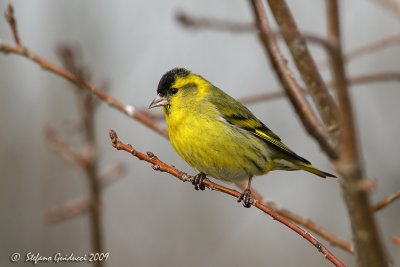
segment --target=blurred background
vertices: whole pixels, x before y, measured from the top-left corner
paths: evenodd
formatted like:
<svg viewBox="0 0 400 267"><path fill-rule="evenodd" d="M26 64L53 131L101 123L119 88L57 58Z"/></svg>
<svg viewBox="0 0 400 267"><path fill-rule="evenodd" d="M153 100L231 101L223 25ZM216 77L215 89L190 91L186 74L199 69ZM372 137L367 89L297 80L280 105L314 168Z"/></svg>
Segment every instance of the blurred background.
<svg viewBox="0 0 400 267"><path fill-rule="evenodd" d="M245 22L253 22L251 10L247 2L238 0L205 1L122 1L18 0L13 2L21 39L26 46L57 65L62 65L55 52L56 45L66 42L79 45L85 66L91 70L93 83L101 85L104 80L109 82L110 94L125 103L146 108L155 96L159 79L167 71L175 67L186 67L203 76L236 98L279 89L278 84L255 34L186 29L176 21L177 11L184 11L191 15ZM106 266L330 266L329 262L302 238L254 208L246 210L232 198L209 190L197 193L191 185L182 183L169 175L153 171L150 165L112 148L107 131L114 128L121 139L142 151L152 151L163 160L191 174L196 174L173 150L168 141L142 125L101 102L95 116L100 171L118 161L126 165L126 174L105 190L103 196L103 220L104 252L110 252ZM45 210L88 195L88 185L83 172L61 158L48 143L43 132L45 124L51 124L72 147L79 148L79 138L68 130L67 122L77 116L74 88L64 80L43 70L28 60L17 56L0 54L0 211L0 266L26 266L23 262L12 264L8 259L13 252L24 254L31 252L47 257L57 253L82 255L91 251L88 214L55 224L46 224L42 216ZM377 187L371 195L374 203L400 187L399 165L400 149L398 138L400 131L400 93L399 82L361 84L351 89L364 161L368 177L377 181ZM305 172L273 172L255 180L253 185L265 197L283 207L310 218L345 239L351 240L350 226L337 181L333 179L319 179ZM341 1L342 21L345 51L399 31L400 19L372 0ZM333 172L328 160L305 131L287 99L282 98L247 106L294 150L325 171ZM400 71L399 46L394 46L352 61L348 65L349 76L386 71ZM299 1L289 0L289 4L301 30L326 36L325 2L318 0ZM392 235L400 235L400 201L377 213L383 239L396 266L400 266L400 249L389 240ZM353 255L336 248L331 248L326 240L318 239L349 266L355 266ZM12 42L12 35L3 17L0 24L0 40ZM321 48L310 46L316 59L323 59L325 54ZM8 1L0 0L1 14L6 8ZM325 67L323 74L329 81L329 72ZM64 263L56 266L68 266L73 263ZM86 262L73 266L87 266Z"/></svg>

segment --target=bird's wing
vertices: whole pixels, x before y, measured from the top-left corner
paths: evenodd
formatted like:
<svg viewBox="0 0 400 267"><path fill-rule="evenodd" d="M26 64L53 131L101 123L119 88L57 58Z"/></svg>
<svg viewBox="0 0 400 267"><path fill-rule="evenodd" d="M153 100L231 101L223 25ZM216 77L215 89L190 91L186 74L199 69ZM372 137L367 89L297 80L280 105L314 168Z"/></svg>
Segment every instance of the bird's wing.
<svg viewBox="0 0 400 267"><path fill-rule="evenodd" d="M279 136L278 136L260 121L243 105L228 95L221 91L220 90L218 98L211 99L214 105L217 109L221 117L229 124L239 128L247 131L258 137L267 143L274 146L286 154L302 162L307 164L311 164L309 161L301 157L288 148L281 140Z"/></svg>
<svg viewBox="0 0 400 267"><path fill-rule="evenodd" d="M261 124L265 127L258 128L257 127L253 133L253 134L274 145L282 150L289 155L299 160L304 163L308 164L312 164L309 161L302 157L298 155L288 148L284 143L280 141L279 136L278 139L274 138L268 133L271 132L272 134L272 131L268 129L265 125Z"/></svg>

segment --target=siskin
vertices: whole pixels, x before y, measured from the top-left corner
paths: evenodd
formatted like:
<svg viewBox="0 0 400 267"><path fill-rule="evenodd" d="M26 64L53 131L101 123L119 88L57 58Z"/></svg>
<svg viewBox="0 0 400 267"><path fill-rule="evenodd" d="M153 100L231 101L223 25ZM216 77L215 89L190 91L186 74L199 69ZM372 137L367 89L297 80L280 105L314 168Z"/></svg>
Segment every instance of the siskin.
<svg viewBox="0 0 400 267"><path fill-rule="evenodd" d="M173 147L184 160L199 172L192 181L196 190L205 188L203 181L207 175L223 181L236 182L241 182L248 179L247 187L237 201L243 201L244 207L250 207L254 202L251 192L251 183L253 175L262 175L274 170L304 170L324 178L335 176L316 168L307 160L295 153L284 144L281 139L251 113L246 107L202 77L183 68L176 68L169 71L162 76L157 89L158 96L154 99L149 108L162 106L168 127L170 141Z"/></svg>

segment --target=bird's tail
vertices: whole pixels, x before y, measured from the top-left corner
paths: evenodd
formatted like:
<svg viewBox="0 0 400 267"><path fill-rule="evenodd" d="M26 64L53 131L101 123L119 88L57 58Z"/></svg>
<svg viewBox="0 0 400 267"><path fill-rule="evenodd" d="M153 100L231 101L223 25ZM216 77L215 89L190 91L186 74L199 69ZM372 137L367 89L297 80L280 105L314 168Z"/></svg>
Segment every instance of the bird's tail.
<svg viewBox="0 0 400 267"><path fill-rule="evenodd" d="M323 178L330 177L336 178L336 176L332 174L322 171L313 166L309 164L303 164L299 165L299 168L306 171L314 174L319 176Z"/></svg>

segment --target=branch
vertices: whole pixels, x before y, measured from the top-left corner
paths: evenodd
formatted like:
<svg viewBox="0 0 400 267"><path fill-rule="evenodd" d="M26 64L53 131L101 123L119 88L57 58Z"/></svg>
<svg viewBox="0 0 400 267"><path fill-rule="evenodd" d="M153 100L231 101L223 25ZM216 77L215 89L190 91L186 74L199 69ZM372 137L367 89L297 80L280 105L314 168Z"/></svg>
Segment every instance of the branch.
<svg viewBox="0 0 400 267"><path fill-rule="evenodd" d="M387 197L383 199L374 205L372 209L375 212L379 211L383 209L395 201L399 199L400 199L400 189L398 190Z"/></svg>
<svg viewBox="0 0 400 267"><path fill-rule="evenodd" d="M101 186L100 181L98 178L98 162L97 143L95 131L95 114L96 106L93 95L87 91L80 90L76 92L77 96L78 109L83 122L83 128L84 144L88 149L88 160L85 173L89 187L89 203L88 207L90 212L89 214L92 252L103 252L102 219L102 209ZM57 48L57 52L60 59L65 68L69 70L75 76L79 82L78 88L82 88L84 81L90 79L89 71L83 67L82 58L76 46L68 45L61 45ZM101 262L95 262L94 265L99 267L104 264Z"/></svg>
<svg viewBox="0 0 400 267"><path fill-rule="evenodd" d="M390 12L398 18L400 17L400 2L399 4L397 0L375 0L375 2L376 2L386 9L386 10Z"/></svg>
<svg viewBox="0 0 400 267"><path fill-rule="evenodd" d="M400 246L400 237L398 236L393 235L391 238L392 241L395 245Z"/></svg>
<svg viewBox="0 0 400 267"><path fill-rule="evenodd" d="M109 186L121 178L125 173L126 169L124 165L120 163L115 163L104 171L103 172L99 177L102 187L107 187Z"/></svg>
<svg viewBox="0 0 400 267"><path fill-rule="evenodd" d="M113 147L119 150L123 150L138 158L138 159L146 161L152 164L152 168L157 171L169 173L182 181L190 181L193 177L169 165L158 159L153 153L149 152L146 154L140 152L136 150L129 144L125 144L119 140L115 130L109 130L110 137ZM330 261L336 266L345 266L334 255L310 234L306 232L274 211L261 204L260 202L256 201L254 206L289 228L304 238L315 247ZM233 196L237 198L241 195L238 191L216 184L205 178L204 183L208 188Z"/></svg>
<svg viewBox="0 0 400 267"><path fill-rule="evenodd" d="M166 129L159 125L152 119L146 115L137 111L135 107L131 105L124 104L118 100L113 97L105 91L90 82L85 80L81 81L77 76L61 68L54 65L42 57L29 50L29 49L23 46L16 46L4 43L0 43L0 52L7 54L12 54L19 55L28 59L36 63L45 70L53 73L65 79L75 85L79 87L87 90L91 92L104 102L106 103L111 107L116 109L128 116L138 121L162 135L164 136L168 136L168 133Z"/></svg>
<svg viewBox="0 0 400 267"><path fill-rule="evenodd" d="M346 240L343 239L330 232L310 219L302 217L302 216L283 208L279 208L275 203L267 200L260 195L256 190L252 188L251 191L254 199L261 203L268 208L273 210L280 215L288 219L293 222L306 228L315 233L329 242L331 246L336 246L350 253L354 253L354 249L352 244ZM246 184L235 184L240 188L244 190L246 188Z"/></svg>
<svg viewBox="0 0 400 267"><path fill-rule="evenodd" d="M90 209L90 202L89 198L85 198L85 199L74 200L66 203L59 207L50 209L44 212L44 219L46 223L53 224L61 222L71 218L76 217L85 213L89 211Z"/></svg>
<svg viewBox="0 0 400 267"><path fill-rule="evenodd" d="M5 12L5 16L8 23L11 29L14 41L15 42L17 46L21 46L21 42L19 36L17 28L17 23L14 16L14 9L12 5L10 4L9 3Z"/></svg>
<svg viewBox="0 0 400 267"><path fill-rule="evenodd" d="M294 79L293 76L287 68L286 61L281 55L277 44L272 34L263 5L261 0L252 0L253 13L257 19L257 23L259 30L259 36L270 59L273 69L276 73L302 122L309 134L317 140L321 148L332 158L336 158L337 156L336 152L329 142L329 136L319 121L298 85Z"/></svg>
<svg viewBox="0 0 400 267"><path fill-rule="evenodd" d="M74 164L83 170L84 170L88 167L89 161L87 157L83 156L76 152L71 149L62 139L58 137L56 133L52 127L48 125L49 126L46 126L44 130L46 139L47 139L49 143L55 150L59 152L62 157L68 161Z"/></svg>
<svg viewBox="0 0 400 267"><path fill-rule="evenodd" d="M268 0L269 6L282 33L290 32L292 36L285 34L283 36L290 51L297 67L318 110L325 124L328 129L337 129L337 119L338 109L323 80L319 72L312 56L308 49L306 42L301 36L300 32L289 8L287 4L284 0ZM333 133L333 140L337 139Z"/></svg>
<svg viewBox="0 0 400 267"><path fill-rule="evenodd" d="M356 255L358 266L388 266L386 254L382 245L375 220L370 208L368 193L364 190L357 189L357 185L362 182L364 176L359 153L358 142L356 137L354 123L352 107L350 97L348 92L344 61L342 56L339 11L338 0L327 0L327 7L329 38L333 45L334 49L330 50L331 61L340 110L340 129L339 158L335 163L336 168L342 177L340 181L344 198L347 208L351 223Z"/></svg>
<svg viewBox="0 0 400 267"><path fill-rule="evenodd" d="M223 20L215 18L204 18L200 17L196 18L192 17L185 13L179 12L176 17L176 18L181 25L190 28L196 29L198 30L204 28L213 30L217 30L224 31L257 33L259 30L257 24L251 23L243 23L232 21ZM282 37L291 39L296 38L301 39L302 42L308 41L315 44L319 45L325 48L327 45L329 50L330 43L323 38L315 34L306 32L301 32L291 29L286 30L276 31L271 31L271 36L278 38L282 38Z"/></svg>
<svg viewBox="0 0 400 267"><path fill-rule="evenodd" d="M377 39L365 44L363 44L348 51L343 55L344 59L344 60L347 64L348 62L375 51L383 49L393 45L399 44L400 42L400 34L396 33L391 35L390 35ZM330 60L322 60L317 63L321 67L328 65L329 61Z"/></svg>
<svg viewBox="0 0 400 267"><path fill-rule="evenodd" d="M363 74L348 78L347 81L348 85L355 86L372 83L381 82L386 82L393 81L400 82L400 72L383 72ZM278 99L286 96L286 92L281 90L277 89L269 92L261 93L257 94L240 98L238 101L244 104L250 104L265 101ZM335 84L334 81L331 81L326 84L330 90L334 89ZM157 115L152 113L152 118L161 119L161 114ZM308 94L309 92L302 87L303 94Z"/></svg>
<svg viewBox="0 0 400 267"><path fill-rule="evenodd" d="M190 15L183 11L178 11L176 15L176 19L182 26L195 29L210 29L220 31L228 31L237 33L241 33L256 32L256 24L237 22L211 18L194 17Z"/></svg>
<svg viewBox="0 0 400 267"><path fill-rule="evenodd" d="M70 201L58 207L52 208L44 212L44 219L46 223L50 223L52 224L61 222L84 214L90 210L90 198L85 198L81 199ZM100 178L100 183L103 189L107 187L114 182L119 178L120 178L124 171L123 164L115 164L107 170L104 173Z"/></svg>

